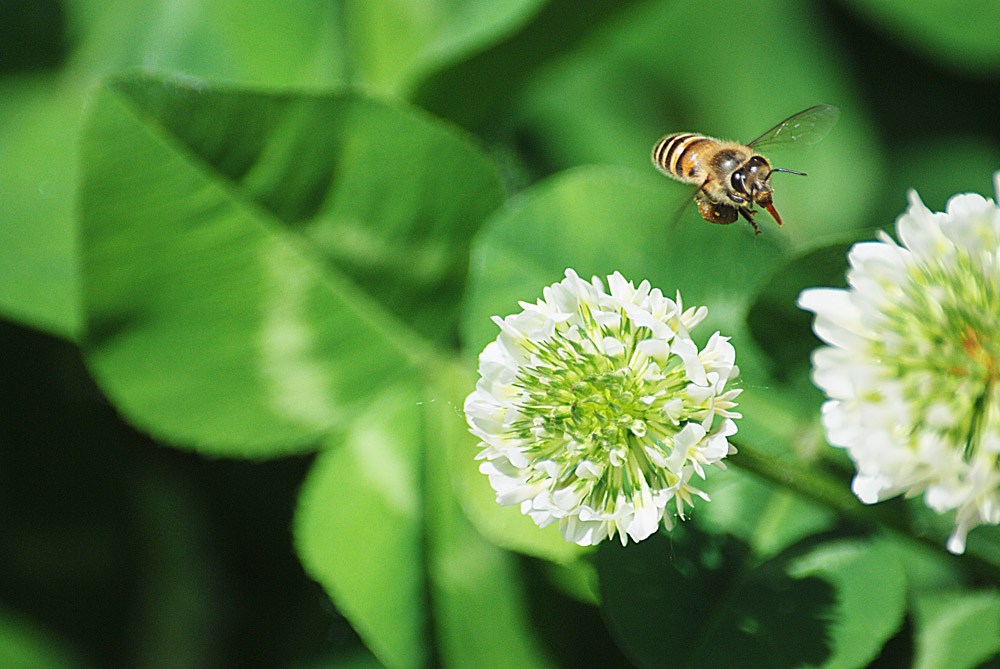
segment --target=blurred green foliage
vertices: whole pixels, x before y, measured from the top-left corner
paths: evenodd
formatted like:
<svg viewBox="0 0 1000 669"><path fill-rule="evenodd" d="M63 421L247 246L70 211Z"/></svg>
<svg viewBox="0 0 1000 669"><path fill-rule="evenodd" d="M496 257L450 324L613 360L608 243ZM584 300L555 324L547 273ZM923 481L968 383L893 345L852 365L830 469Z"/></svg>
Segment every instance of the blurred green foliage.
<svg viewBox="0 0 1000 669"><path fill-rule="evenodd" d="M751 666L975 666L1000 651L1000 532L976 529L963 559L943 554L948 522L903 501L876 510L844 508L819 492L805 496L733 467L708 474L713 499L675 532L635 546L582 550L509 508L500 508L476 466L461 407L474 382L475 355L497 332L489 316L510 313L572 267L584 276L618 271L711 310L699 337L718 329L733 338L743 375L739 442L848 488L849 463L823 443L816 418L821 397L808 383L809 319L792 304L801 287L840 283L846 246L892 225L912 187L935 209L957 191L992 195L992 175L1000 166L1000 18L995 3L955 0L921 3L856 0L673 1L521 0L228 1L7 0L0 21L0 404L0 664L7 666L722 666L737 652ZM789 114L819 102L839 106L842 119L826 140L805 152L774 151L775 163L811 176L778 175L775 200L786 226L708 226L691 208L676 216L691 192L654 172L648 151L661 135L683 129L747 141Z"/></svg>

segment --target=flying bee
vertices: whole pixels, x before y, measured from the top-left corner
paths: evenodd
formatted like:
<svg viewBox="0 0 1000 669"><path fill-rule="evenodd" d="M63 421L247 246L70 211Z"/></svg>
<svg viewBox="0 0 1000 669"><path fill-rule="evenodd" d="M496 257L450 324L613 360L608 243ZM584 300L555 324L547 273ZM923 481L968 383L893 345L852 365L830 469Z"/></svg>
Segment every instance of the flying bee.
<svg viewBox="0 0 1000 669"><path fill-rule="evenodd" d="M759 153L760 149L791 144L812 144L823 138L838 120L839 110L831 105L816 105L788 117L746 145L737 142L721 140L693 133L675 133L662 138L653 148L652 161L661 172L679 181L698 186L695 196L700 215L710 223L731 224L741 215L752 225L756 234L761 233L754 219L754 205L759 205L767 210L780 226L782 221L772 202L773 189L769 181L776 171L806 176L802 172L772 167L768 159Z"/></svg>

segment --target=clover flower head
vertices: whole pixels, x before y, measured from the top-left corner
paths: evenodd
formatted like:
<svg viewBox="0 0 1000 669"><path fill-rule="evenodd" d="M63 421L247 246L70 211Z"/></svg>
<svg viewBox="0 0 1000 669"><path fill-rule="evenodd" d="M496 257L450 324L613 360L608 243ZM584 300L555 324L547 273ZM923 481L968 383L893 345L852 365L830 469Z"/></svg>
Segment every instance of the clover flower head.
<svg viewBox="0 0 1000 669"><path fill-rule="evenodd" d="M672 301L644 280L637 288L616 272L608 278L610 295L597 276L589 284L568 268L562 281L546 288L536 304L521 302L521 313L494 319L501 331L479 356L480 379L464 405L471 432L480 439L480 471L487 475L501 505L517 505L541 527L557 521L565 540L591 546L617 534L622 544L647 538L663 523L669 530L673 523L673 507L681 518L694 496L709 498L690 482L694 475L704 478L707 464L725 468L721 460L735 450L726 439L736 432L734 400L741 391L729 387L738 373L733 345L717 332L700 351L689 333L707 314L706 307L684 309L679 295Z"/></svg>
<svg viewBox="0 0 1000 669"><path fill-rule="evenodd" d="M911 190L908 210L896 220L897 243L883 233L879 241L855 244L849 253L848 289L809 288L799 296L799 306L815 313L814 331L827 345L813 353L813 380L829 397L822 410L822 420L829 443L846 449L857 468L852 490L864 503L873 503L899 494L923 496L924 503L938 513L955 513L955 525L946 547L955 554L964 552L968 532L979 524L1000 524L1000 239L1000 210L994 202L972 193L951 197L943 213L931 213ZM994 181L1000 193L999 172Z"/></svg>

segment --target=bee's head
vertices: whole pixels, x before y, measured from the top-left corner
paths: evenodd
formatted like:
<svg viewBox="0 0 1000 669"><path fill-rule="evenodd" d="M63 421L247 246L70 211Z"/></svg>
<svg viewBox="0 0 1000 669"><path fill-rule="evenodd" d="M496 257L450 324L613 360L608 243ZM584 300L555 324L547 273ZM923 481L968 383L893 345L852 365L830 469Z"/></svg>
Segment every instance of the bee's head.
<svg viewBox="0 0 1000 669"><path fill-rule="evenodd" d="M730 179L732 188L737 193L737 199L749 200L766 209L781 226L782 222L773 205L772 197L773 189L769 182L773 172L786 172L805 176L804 173L778 168L772 168L767 159L760 155L754 155L743 165L733 173Z"/></svg>
<svg viewBox="0 0 1000 669"><path fill-rule="evenodd" d="M772 190L768 182L773 170L765 158L759 155L754 155L730 175L730 184L732 191L733 199L738 202L743 201L755 202L764 206L765 202L760 198L765 198L770 202L770 194Z"/></svg>

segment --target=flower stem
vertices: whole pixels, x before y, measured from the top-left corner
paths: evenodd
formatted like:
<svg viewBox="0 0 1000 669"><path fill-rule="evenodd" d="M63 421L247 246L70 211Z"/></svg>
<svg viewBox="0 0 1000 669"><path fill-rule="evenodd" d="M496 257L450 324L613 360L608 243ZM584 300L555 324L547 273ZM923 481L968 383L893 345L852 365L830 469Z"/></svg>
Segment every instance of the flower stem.
<svg viewBox="0 0 1000 669"><path fill-rule="evenodd" d="M738 448L738 453L727 461L734 465L833 509L846 516L865 525L872 525L869 512L843 484L827 474L803 467L792 459L785 457L779 458L751 444L736 441L731 439L731 443Z"/></svg>
<svg viewBox="0 0 1000 669"><path fill-rule="evenodd" d="M853 524L869 529L878 529L940 550L944 544L944 538L915 530L900 507L874 506L864 505L849 491L849 487L831 475L814 468L807 468L792 458L784 457L779 458L754 445L730 441L738 450L737 454L727 459L727 463L753 473L766 480L834 510ZM953 558L965 560L982 577L994 583L1000 576L1000 555L986 547L970 544L963 556Z"/></svg>

